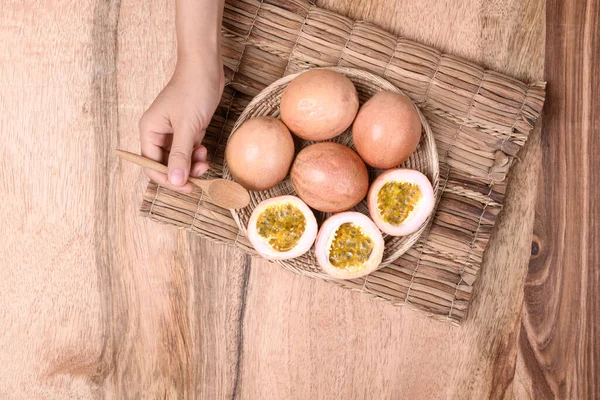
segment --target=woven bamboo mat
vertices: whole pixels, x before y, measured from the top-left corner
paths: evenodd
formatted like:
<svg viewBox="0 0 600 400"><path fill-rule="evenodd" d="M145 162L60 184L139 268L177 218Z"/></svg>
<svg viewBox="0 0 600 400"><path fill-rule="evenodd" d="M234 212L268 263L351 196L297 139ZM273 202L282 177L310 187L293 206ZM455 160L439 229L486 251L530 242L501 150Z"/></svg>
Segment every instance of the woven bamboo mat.
<svg viewBox="0 0 600 400"><path fill-rule="evenodd" d="M207 178L221 177L225 145L234 123L250 100L266 86L285 75L312 67L339 66L364 69L385 78L409 95L427 118L436 140L440 162L440 183L442 194L433 222L414 246L391 265L362 278L351 281L330 281L343 287L365 293L398 306L408 305L437 318L459 324L466 315L472 291L492 229L503 204L506 188L505 178L517 153L525 143L542 108L545 96L545 83L527 84L412 41L395 36L368 23L352 20L319 8L304 0L227 0L223 22L223 49L227 86L204 140L211 165ZM255 253L248 241L239 231L229 211L216 206L206 199L200 191L187 195L170 191L151 182L147 187L141 207L141 213L155 221L187 229L205 238L238 246L250 254Z"/></svg>

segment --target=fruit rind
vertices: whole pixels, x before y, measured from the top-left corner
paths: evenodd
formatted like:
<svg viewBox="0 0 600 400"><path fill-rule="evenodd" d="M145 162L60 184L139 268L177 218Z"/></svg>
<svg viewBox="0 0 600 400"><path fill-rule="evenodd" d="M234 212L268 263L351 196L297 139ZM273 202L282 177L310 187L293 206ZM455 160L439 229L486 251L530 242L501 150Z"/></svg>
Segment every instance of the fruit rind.
<svg viewBox="0 0 600 400"><path fill-rule="evenodd" d="M368 206L371 217L374 222L382 232L392 236L406 236L415 232L425 223L432 212L434 207L435 201L433 189L429 180L425 175L418 171L410 169L393 169L387 171L381 175L372 183L368 196ZM380 212L378 205L378 194L381 188L389 181L397 181L417 184L421 193L421 197L415 205L414 209L400 225L394 225L385 222Z"/></svg>
<svg viewBox="0 0 600 400"><path fill-rule="evenodd" d="M315 240L318 229L317 221L311 209L300 199L294 196L279 196L262 201L255 207L249 221L247 230L248 238L256 251L264 258L271 260L282 260L299 257L309 251ZM262 237L257 231L257 223L260 216L269 206L280 204L284 204L287 202L293 204L297 209L301 211L305 218L305 226L303 234L297 243L291 250L282 252L274 250L269 243L269 239Z"/></svg>
<svg viewBox="0 0 600 400"><path fill-rule="evenodd" d="M380 231L371 219L365 215L357 212L343 212L332 216L323 223L320 230L315 243L315 252L318 263L324 272L336 279L352 279L364 276L372 272L381 264L383 257L384 241ZM363 230L361 231L373 241L373 249L369 258L362 268L357 270L352 267L351 270L340 268L333 266L329 260L329 250L334 239L334 234L341 225L349 222L358 226Z"/></svg>

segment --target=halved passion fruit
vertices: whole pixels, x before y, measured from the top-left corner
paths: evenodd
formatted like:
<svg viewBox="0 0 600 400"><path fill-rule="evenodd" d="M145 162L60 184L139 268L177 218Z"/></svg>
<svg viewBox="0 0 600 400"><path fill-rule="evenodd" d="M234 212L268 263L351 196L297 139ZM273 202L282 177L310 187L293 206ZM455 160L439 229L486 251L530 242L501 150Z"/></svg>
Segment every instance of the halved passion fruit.
<svg viewBox="0 0 600 400"><path fill-rule="evenodd" d="M428 178L419 171L408 169L393 169L387 171L378 177L371 185L368 196L368 206L371 217L380 230L392 236L406 236L418 230L425 222L433 210L435 201L432 186Z"/></svg>
<svg viewBox="0 0 600 400"><path fill-rule="evenodd" d="M280 196L265 200L257 205L250 218L247 231L249 239L255 249L262 257L272 260L283 260L297 257L307 252L314 243L318 228L315 217L311 209L300 199L294 196Z"/></svg>
<svg viewBox="0 0 600 400"><path fill-rule="evenodd" d="M337 279L351 279L360 277L368 274L375 270L381 263L383 255L384 245L382 234L372 220L359 212L343 212L329 217L322 225L318 234L315 249L317 261L325 273Z"/></svg>

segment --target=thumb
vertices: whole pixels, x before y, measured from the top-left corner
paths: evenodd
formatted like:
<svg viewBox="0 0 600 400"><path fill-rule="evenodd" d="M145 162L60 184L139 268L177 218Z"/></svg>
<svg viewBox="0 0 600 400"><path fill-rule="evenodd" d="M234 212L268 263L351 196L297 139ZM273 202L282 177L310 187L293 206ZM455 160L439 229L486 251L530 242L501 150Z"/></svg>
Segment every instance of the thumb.
<svg viewBox="0 0 600 400"><path fill-rule="evenodd" d="M196 136L196 133L192 127L186 124L178 124L174 129L173 141L171 147L168 162L168 179L170 183L176 186L183 186L187 181L189 176L190 170L192 153L194 145L194 140Z"/></svg>

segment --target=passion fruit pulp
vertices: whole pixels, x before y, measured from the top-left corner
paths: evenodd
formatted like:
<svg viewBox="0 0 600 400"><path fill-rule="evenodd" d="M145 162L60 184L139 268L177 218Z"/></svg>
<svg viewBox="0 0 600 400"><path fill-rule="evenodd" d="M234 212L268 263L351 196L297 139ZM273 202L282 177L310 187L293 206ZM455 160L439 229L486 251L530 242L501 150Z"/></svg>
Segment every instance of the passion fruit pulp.
<svg viewBox="0 0 600 400"><path fill-rule="evenodd" d="M290 203L284 203L282 204L275 204L265 209L258 218L257 223L257 232L262 238L267 239L272 248L280 252L284 252L289 251L295 247L306 230L306 218L299 209Z"/></svg>
<svg viewBox="0 0 600 400"><path fill-rule="evenodd" d="M368 196L368 204L371 217L380 230L392 236L406 236L418 230L427 220L434 208L434 193L429 179L419 171L408 169L392 169L379 176L372 184Z"/></svg>
<svg viewBox="0 0 600 400"><path fill-rule="evenodd" d="M368 274L377 268L381 263L383 255L384 243L381 233L375 224L366 216L357 212L344 212L328 218L323 224L318 235L315 248L317 260L324 272L338 279L351 279L360 277Z"/></svg>
<svg viewBox="0 0 600 400"><path fill-rule="evenodd" d="M414 211L416 205L422 197L422 193L418 185L414 183L395 181L389 181L385 183L377 194L377 208L384 222L394 225L398 225L405 221L408 216Z"/></svg>
<svg viewBox="0 0 600 400"><path fill-rule="evenodd" d="M317 222L310 208L300 199L294 196L279 196L264 201L258 204L251 216L248 226L248 238L257 252L266 259L280 260L298 257L308 251L314 242L317 232Z"/></svg>
<svg viewBox="0 0 600 400"><path fill-rule="evenodd" d="M366 262L372 253L374 245L373 241L369 236L365 235L360 226L347 222L339 226L335 233L329 249L329 261L334 267L349 270L354 270L363 263Z"/></svg>

